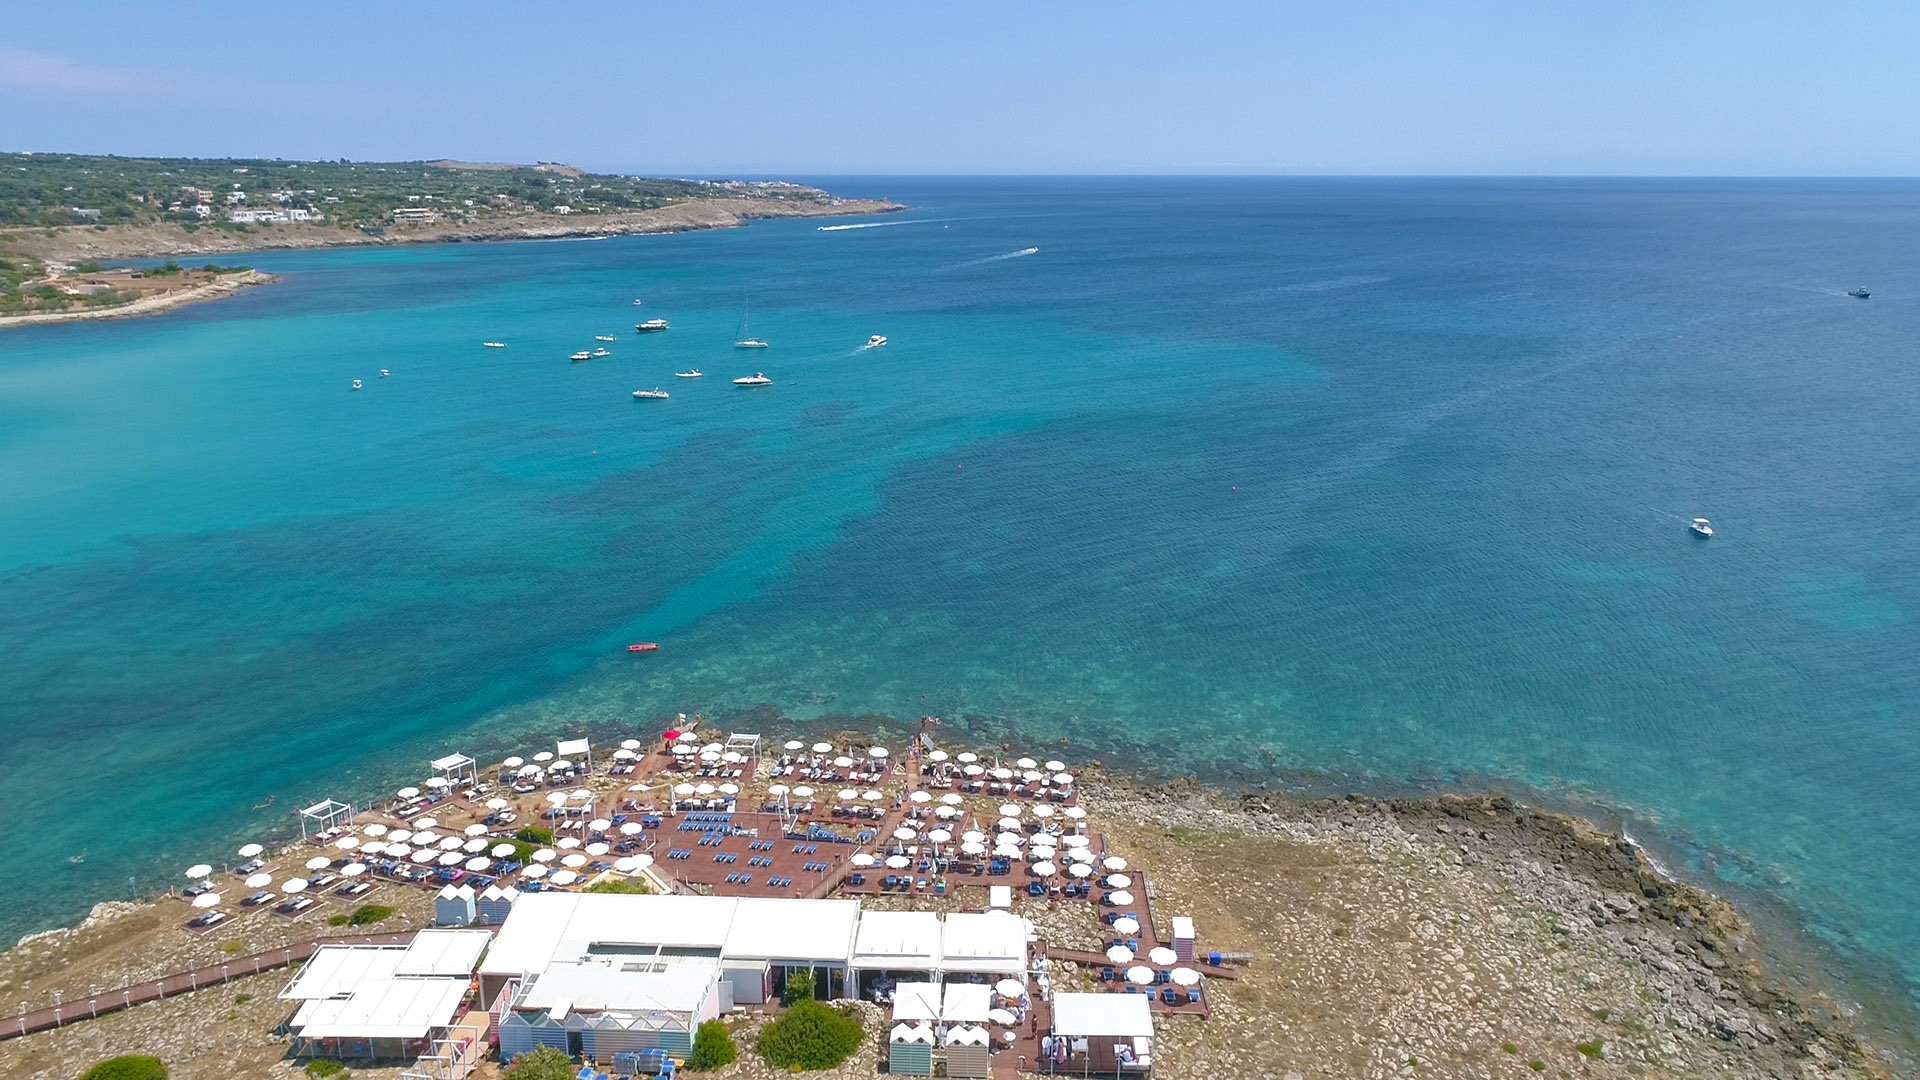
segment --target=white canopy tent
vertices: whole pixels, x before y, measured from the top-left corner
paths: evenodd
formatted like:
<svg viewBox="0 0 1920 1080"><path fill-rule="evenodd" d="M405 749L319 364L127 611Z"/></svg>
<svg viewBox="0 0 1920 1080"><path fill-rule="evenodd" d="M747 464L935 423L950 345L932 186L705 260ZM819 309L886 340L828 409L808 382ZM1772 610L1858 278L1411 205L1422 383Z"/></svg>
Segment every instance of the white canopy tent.
<svg viewBox="0 0 1920 1080"><path fill-rule="evenodd" d="M301 809L298 813L302 828L303 839L309 835L309 826L319 833L339 826L351 824L355 812L351 805L328 798Z"/></svg>
<svg viewBox="0 0 1920 1080"><path fill-rule="evenodd" d="M585 738L558 741L556 747L557 757L569 759L578 758L582 760L584 769L588 772L592 772L592 759L589 740Z"/></svg>
<svg viewBox="0 0 1920 1080"><path fill-rule="evenodd" d="M429 764L449 785L459 783L463 780L470 783L478 780L476 762L471 756L456 752L434 760Z"/></svg>

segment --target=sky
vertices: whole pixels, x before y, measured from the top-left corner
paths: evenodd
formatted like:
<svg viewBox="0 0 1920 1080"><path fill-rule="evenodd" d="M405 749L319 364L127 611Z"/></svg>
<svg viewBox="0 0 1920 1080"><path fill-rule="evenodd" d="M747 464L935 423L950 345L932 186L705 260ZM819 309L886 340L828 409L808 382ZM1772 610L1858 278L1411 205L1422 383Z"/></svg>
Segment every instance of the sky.
<svg viewBox="0 0 1920 1080"><path fill-rule="evenodd" d="M1920 175L1920 3L1834 0L1528 0L1308 2L817 3L706 0L696 3L342 3L295 5L89 0L85 5L16 3L0 23L0 149L153 155L571 162L593 170L673 175L1212 173L1276 174L1709 175Z"/></svg>

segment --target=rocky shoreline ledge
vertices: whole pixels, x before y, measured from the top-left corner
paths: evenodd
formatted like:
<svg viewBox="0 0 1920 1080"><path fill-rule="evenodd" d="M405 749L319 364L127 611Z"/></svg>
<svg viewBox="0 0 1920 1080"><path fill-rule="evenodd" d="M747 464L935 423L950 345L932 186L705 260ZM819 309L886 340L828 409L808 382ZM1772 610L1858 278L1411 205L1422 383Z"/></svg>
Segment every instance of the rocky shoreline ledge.
<svg viewBox="0 0 1920 1080"><path fill-rule="evenodd" d="M157 314L184 306L229 297L247 287L274 283L280 280L280 276L255 270L247 270L239 273L228 274L205 284L132 301L112 307L0 316L0 329L59 323L132 318Z"/></svg>
<svg viewBox="0 0 1920 1080"><path fill-rule="evenodd" d="M1201 925L1238 921L1239 943L1255 954L1250 976L1267 966L1290 993L1257 1010L1292 1036L1223 1056L1198 1052L1193 1075L1246 1076L1608 1074L1752 1077L1891 1077L1907 1070L1858 1035L1850 1005L1793 989L1770 971L1752 929L1728 901L1660 873L1638 846L1579 817L1532 808L1501 795L1298 800L1271 790L1229 796L1186 779L1155 787L1096 770L1083 770L1083 792L1110 822L1126 822L1163 895L1155 904L1189 902L1215 878L1222 903ZM1224 998L1244 1010L1248 1002L1248 978ZM1306 1061L1345 1058L1347 1070L1306 1065Z"/></svg>

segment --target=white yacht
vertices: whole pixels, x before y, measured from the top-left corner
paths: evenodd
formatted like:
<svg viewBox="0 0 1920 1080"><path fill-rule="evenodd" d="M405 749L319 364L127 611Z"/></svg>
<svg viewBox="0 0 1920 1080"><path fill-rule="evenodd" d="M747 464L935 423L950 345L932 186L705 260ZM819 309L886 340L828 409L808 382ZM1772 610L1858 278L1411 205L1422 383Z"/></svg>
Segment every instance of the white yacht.
<svg viewBox="0 0 1920 1080"><path fill-rule="evenodd" d="M1691 532L1703 538L1711 537L1714 533L1709 519L1703 518L1696 518L1691 520L1689 527Z"/></svg>
<svg viewBox="0 0 1920 1080"><path fill-rule="evenodd" d="M751 376L739 378L733 380L734 385L748 387L753 387L769 385L774 381L762 373L757 373Z"/></svg>
<svg viewBox="0 0 1920 1080"><path fill-rule="evenodd" d="M351 386L351 390L358 390L362 389L362 381L358 379L353 379Z"/></svg>
<svg viewBox="0 0 1920 1080"><path fill-rule="evenodd" d="M697 378L702 377L703 373L699 369L695 368L687 371L675 373L676 377L681 378Z"/></svg>
<svg viewBox="0 0 1920 1080"><path fill-rule="evenodd" d="M1865 286L1860 286L1848 291L1848 296L1863 300L1869 298L1871 294Z"/></svg>
<svg viewBox="0 0 1920 1080"><path fill-rule="evenodd" d="M379 374L381 378L385 378L390 377L390 373L389 369L380 369Z"/></svg>
<svg viewBox="0 0 1920 1080"><path fill-rule="evenodd" d="M587 351L583 350L574 353L570 356L570 360L575 363L588 361L592 359L592 354Z"/></svg>
<svg viewBox="0 0 1920 1080"><path fill-rule="evenodd" d="M888 340L884 335L872 335L867 342L865 347L870 349L885 346Z"/></svg>
<svg viewBox="0 0 1920 1080"><path fill-rule="evenodd" d="M655 319L636 324L636 332L646 333L661 332L669 329L669 323L664 319Z"/></svg>
<svg viewBox="0 0 1920 1080"><path fill-rule="evenodd" d="M735 340L733 344L736 349L761 349L770 347L770 345L766 340L748 338L750 339Z"/></svg>
<svg viewBox="0 0 1920 1080"><path fill-rule="evenodd" d="M656 388L651 390L642 390L633 392L632 396L636 399L666 399L670 396L668 392Z"/></svg>
<svg viewBox="0 0 1920 1080"><path fill-rule="evenodd" d="M490 341L486 342L483 342L483 346L489 348L504 348L506 347L505 343L494 341Z"/></svg>
<svg viewBox="0 0 1920 1080"><path fill-rule="evenodd" d="M617 338L613 335L595 335L595 340L603 342L614 342Z"/></svg>
<svg viewBox="0 0 1920 1080"><path fill-rule="evenodd" d="M748 331L750 322L750 300L743 308L743 313L733 345L737 349L762 349L770 347L767 341L750 336Z"/></svg>
<svg viewBox="0 0 1920 1080"><path fill-rule="evenodd" d="M639 298L632 299L632 306L643 306L643 300Z"/></svg>
<svg viewBox="0 0 1920 1080"><path fill-rule="evenodd" d="M603 347L598 347L592 351L591 355L596 358L603 357L611 355L610 350Z"/></svg>

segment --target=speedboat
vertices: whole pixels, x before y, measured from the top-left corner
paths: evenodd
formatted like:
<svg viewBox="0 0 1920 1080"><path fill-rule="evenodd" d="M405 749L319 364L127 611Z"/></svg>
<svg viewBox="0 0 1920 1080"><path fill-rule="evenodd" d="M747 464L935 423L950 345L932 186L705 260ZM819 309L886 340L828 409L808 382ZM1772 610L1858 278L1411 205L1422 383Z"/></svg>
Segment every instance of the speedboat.
<svg viewBox="0 0 1920 1080"><path fill-rule="evenodd" d="M356 391L362 389L362 381L358 379L352 380L351 389Z"/></svg>
<svg viewBox="0 0 1920 1080"><path fill-rule="evenodd" d="M885 346L889 340L885 336L879 335L872 335L867 342L865 347L870 349Z"/></svg>
<svg viewBox="0 0 1920 1080"><path fill-rule="evenodd" d="M697 378L702 377L703 373L697 369L691 369L687 371L675 373L676 377L683 378Z"/></svg>
<svg viewBox="0 0 1920 1080"><path fill-rule="evenodd" d="M1696 518L1691 520L1689 527L1691 532L1702 538L1710 538L1714 533L1710 521L1704 518Z"/></svg>
<svg viewBox="0 0 1920 1080"><path fill-rule="evenodd" d="M595 340L603 342L612 342L616 340L615 335L595 335Z"/></svg>
<svg viewBox="0 0 1920 1080"><path fill-rule="evenodd" d="M733 346L737 349L761 349L770 347L769 343L763 340L757 339L734 340Z"/></svg>
<svg viewBox="0 0 1920 1080"><path fill-rule="evenodd" d="M1848 291L1847 295L1860 299L1868 299L1871 294L1865 286L1860 286Z"/></svg>
<svg viewBox="0 0 1920 1080"><path fill-rule="evenodd" d="M385 378L390 377L390 373L389 369L380 369L379 374L381 378Z"/></svg>
<svg viewBox="0 0 1920 1080"><path fill-rule="evenodd" d="M506 347L505 343L494 341L490 341L486 342L483 342L483 346L489 348L504 348Z"/></svg>
<svg viewBox="0 0 1920 1080"><path fill-rule="evenodd" d="M753 375L733 380L734 385L748 387L769 385L774 381L762 373L757 373Z"/></svg>
<svg viewBox="0 0 1920 1080"><path fill-rule="evenodd" d="M577 363L592 360L592 354L587 351L583 350L574 353L570 356L570 360Z"/></svg>
<svg viewBox="0 0 1920 1080"><path fill-rule="evenodd" d="M603 347L598 347L592 351L591 356L598 358L611 355L609 350Z"/></svg>
<svg viewBox="0 0 1920 1080"><path fill-rule="evenodd" d="M646 333L661 332L669 329L669 323L663 319L654 319L637 324L635 328L637 332Z"/></svg>
<svg viewBox="0 0 1920 1080"><path fill-rule="evenodd" d="M669 393L657 388L652 390L642 390L633 392L632 396L636 399L668 399Z"/></svg>

